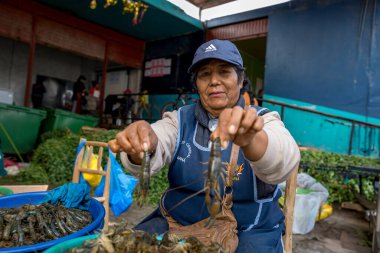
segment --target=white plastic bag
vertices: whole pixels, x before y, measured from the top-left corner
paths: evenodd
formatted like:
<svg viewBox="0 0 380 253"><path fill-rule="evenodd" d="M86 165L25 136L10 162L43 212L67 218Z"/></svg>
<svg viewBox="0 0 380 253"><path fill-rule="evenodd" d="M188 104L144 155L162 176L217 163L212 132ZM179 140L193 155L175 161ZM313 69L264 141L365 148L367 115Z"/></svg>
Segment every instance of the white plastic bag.
<svg viewBox="0 0 380 253"><path fill-rule="evenodd" d="M310 232L314 227L316 218L320 207L327 199L329 195L328 190L321 184L317 182L314 178L309 175L304 173L300 173L297 177L297 191L294 210L294 215L293 228L292 230L294 234L306 234ZM283 186L281 184L281 189ZM305 189L307 190L300 190Z"/></svg>

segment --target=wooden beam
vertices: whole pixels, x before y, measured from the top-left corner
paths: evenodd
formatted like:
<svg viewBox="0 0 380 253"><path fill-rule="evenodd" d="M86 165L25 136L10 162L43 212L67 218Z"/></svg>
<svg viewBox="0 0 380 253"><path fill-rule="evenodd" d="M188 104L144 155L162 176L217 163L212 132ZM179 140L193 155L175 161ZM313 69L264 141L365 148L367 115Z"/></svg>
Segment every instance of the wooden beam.
<svg viewBox="0 0 380 253"><path fill-rule="evenodd" d="M105 176L106 174L107 173L102 170L101 171L99 170L93 170L89 169L79 168L79 171L83 173L87 173L92 174L102 175Z"/></svg>
<svg viewBox="0 0 380 253"><path fill-rule="evenodd" d="M108 41L108 59L111 61L126 65L130 67L136 68L140 68L142 65L144 55L140 52L129 47L126 47L118 42Z"/></svg>
<svg viewBox="0 0 380 253"><path fill-rule="evenodd" d="M7 3L9 5L14 6L29 13L52 20L56 22L70 26L75 28L81 30L94 34L98 36L124 44L140 50L144 50L144 41L112 30L79 18L48 6L44 5L32 0L2 0L3 3Z"/></svg>
<svg viewBox="0 0 380 253"><path fill-rule="evenodd" d="M57 22L45 19L39 19L37 25L37 34L36 32L37 43L40 44L77 54L80 54L96 60L102 60L104 56L105 47L106 41L98 36L74 28Z"/></svg>
<svg viewBox="0 0 380 253"><path fill-rule="evenodd" d="M108 59L109 45L110 44L106 43L105 50L104 59L103 59L102 78L100 94L99 105L98 111L99 109L99 115L102 115L103 113L103 105L106 81L107 71L109 57Z"/></svg>
<svg viewBox="0 0 380 253"><path fill-rule="evenodd" d="M37 22L36 17L33 17L32 22L32 31L30 35L29 50L28 63L27 68L27 72L26 85L24 97L24 106L28 107L30 105L30 101L32 86L33 68L35 55L36 39L36 27Z"/></svg>
<svg viewBox="0 0 380 253"><path fill-rule="evenodd" d="M207 40L216 39L241 40L256 38L261 37L266 37L268 30L268 18L259 19L235 24L233 24L224 26L208 29L206 33Z"/></svg>
<svg viewBox="0 0 380 253"><path fill-rule="evenodd" d="M285 234L283 238L284 240L284 249L286 253L292 253L292 239L294 214L294 208L296 196L297 181L298 169L299 163L298 165L297 163L296 168L293 169L288 178L286 181L285 196L284 210L285 220Z"/></svg>
<svg viewBox="0 0 380 253"><path fill-rule="evenodd" d="M380 191L378 191L377 196L377 203L376 208L377 206L376 210L377 214L376 215L376 235L378 235L380 231L380 214L379 216L380 208ZM378 236L375 237L378 238ZM378 239L377 242L379 242ZM379 247L379 244L378 245Z"/></svg>
<svg viewBox="0 0 380 253"><path fill-rule="evenodd" d="M29 13L25 11L17 9L13 7L0 2L0 36L13 39L19 41L26 43L29 43L31 35L33 19L33 16Z"/></svg>
<svg viewBox="0 0 380 253"><path fill-rule="evenodd" d="M12 190L14 194L30 192L32 192L47 191L49 185L3 185L1 186L9 189Z"/></svg>
<svg viewBox="0 0 380 253"><path fill-rule="evenodd" d="M366 209L371 210L375 210L376 208L376 204L370 201L364 196L356 192L354 192L354 195L360 204L366 208Z"/></svg>
<svg viewBox="0 0 380 253"><path fill-rule="evenodd" d="M135 68L142 68L145 46L145 42L141 40L112 30L90 22L72 15L41 4L35 1L25 0L2 0L2 6L20 13L24 12L38 18L39 22L37 25L37 43L70 51L88 57L103 58L104 48L98 52L92 50L99 47L98 45L109 43L109 46L116 52L109 51L108 55L110 60ZM14 33L18 30L7 31L7 29L12 30L6 26L4 33L0 27L0 33L5 34ZM72 41L62 49L62 43L66 41L69 37ZM87 46L83 48L82 43L92 38L95 43L85 43ZM10 38L18 40L14 35ZM76 49L79 45L83 50ZM18 25L18 20L12 20ZM62 37L58 36L62 34L64 41L61 41ZM59 30L65 33L57 32ZM0 25L2 20L0 17ZM74 44L78 41L78 45ZM70 34L76 36L69 36Z"/></svg>
<svg viewBox="0 0 380 253"><path fill-rule="evenodd" d="M373 236L374 236L375 240L373 243L373 250L374 248L373 252L376 253L380 253L380 247L379 249L380 241L380 232L375 232Z"/></svg>
<svg viewBox="0 0 380 253"><path fill-rule="evenodd" d="M346 202L342 202L341 205L342 208L356 211L360 212L364 212L365 210L365 208L361 205L357 203Z"/></svg>

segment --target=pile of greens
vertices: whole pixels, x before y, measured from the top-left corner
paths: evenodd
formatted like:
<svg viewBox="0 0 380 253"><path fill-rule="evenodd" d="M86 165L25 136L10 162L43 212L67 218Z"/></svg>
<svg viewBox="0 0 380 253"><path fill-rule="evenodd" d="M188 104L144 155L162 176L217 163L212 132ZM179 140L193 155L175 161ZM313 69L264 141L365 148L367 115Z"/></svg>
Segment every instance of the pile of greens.
<svg viewBox="0 0 380 253"><path fill-rule="evenodd" d="M81 137L82 138L93 141L107 142L115 138L118 130L110 130L102 132L94 133L73 134L68 130L59 130L46 133L41 136L41 142L33 154L31 161L30 166L15 176L15 180L24 184L50 184L51 188L59 186L72 180L72 176L77 148ZM167 168L165 167L156 175L152 177L151 184L151 189L148 198L148 202L152 204L157 204L161 195L166 189L168 185L166 177L167 172ZM121 164L119 156L116 156L120 164ZM105 154L102 158L106 159Z"/></svg>
<svg viewBox="0 0 380 253"><path fill-rule="evenodd" d="M329 195L328 202L331 203L335 202L340 203L347 201L354 201L355 199L354 192L359 192L359 176L364 174L361 172L352 170L351 167L360 167L379 168L380 171L380 159L376 159L364 157L344 155L341 155L333 153L316 151L301 151L301 157L300 172L305 172L313 177L325 187L329 190ZM375 192L374 186L375 180L375 175L364 175L362 178L362 193L368 200L373 201Z"/></svg>

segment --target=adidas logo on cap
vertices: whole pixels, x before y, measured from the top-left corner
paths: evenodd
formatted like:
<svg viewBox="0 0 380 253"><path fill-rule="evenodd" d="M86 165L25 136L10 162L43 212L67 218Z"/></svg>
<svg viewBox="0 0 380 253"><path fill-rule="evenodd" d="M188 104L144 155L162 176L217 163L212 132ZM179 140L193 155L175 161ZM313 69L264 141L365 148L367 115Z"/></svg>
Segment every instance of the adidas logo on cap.
<svg viewBox="0 0 380 253"><path fill-rule="evenodd" d="M210 44L205 50L205 52L215 51L218 49L212 44Z"/></svg>

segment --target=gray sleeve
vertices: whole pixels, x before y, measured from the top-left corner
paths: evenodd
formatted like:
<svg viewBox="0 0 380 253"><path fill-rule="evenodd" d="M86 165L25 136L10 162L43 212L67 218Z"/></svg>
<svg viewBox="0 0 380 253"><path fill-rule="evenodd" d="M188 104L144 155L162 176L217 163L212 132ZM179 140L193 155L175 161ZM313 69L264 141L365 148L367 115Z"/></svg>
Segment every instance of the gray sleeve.
<svg viewBox="0 0 380 253"><path fill-rule="evenodd" d="M178 120L177 111L172 111L164 114L162 119L152 124L151 125L158 138L158 143L156 151L151 158L151 173L154 174L160 171L163 166L170 163L173 157L176 145L178 132ZM121 152L121 160L124 167L133 174L137 176L140 166L132 163L128 158L127 153Z"/></svg>
<svg viewBox="0 0 380 253"><path fill-rule="evenodd" d="M300 160L300 152L298 146L288 130L286 129L277 112L270 112L263 115L264 121L264 126L263 130L267 133L268 139L268 146L266 151L261 159L255 162L250 162L251 165L256 175L264 182L272 184L276 184L286 180L291 171L296 167Z"/></svg>

